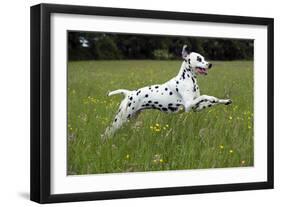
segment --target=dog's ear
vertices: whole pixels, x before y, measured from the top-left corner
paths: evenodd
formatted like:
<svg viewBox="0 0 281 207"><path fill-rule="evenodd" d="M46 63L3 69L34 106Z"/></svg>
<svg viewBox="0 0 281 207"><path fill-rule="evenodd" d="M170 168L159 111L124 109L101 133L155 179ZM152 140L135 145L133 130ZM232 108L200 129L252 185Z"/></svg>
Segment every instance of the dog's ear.
<svg viewBox="0 0 281 207"><path fill-rule="evenodd" d="M184 45L182 51L182 58L186 58L187 56L188 54L189 56L190 51L187 46L188 45Z"/></svg>

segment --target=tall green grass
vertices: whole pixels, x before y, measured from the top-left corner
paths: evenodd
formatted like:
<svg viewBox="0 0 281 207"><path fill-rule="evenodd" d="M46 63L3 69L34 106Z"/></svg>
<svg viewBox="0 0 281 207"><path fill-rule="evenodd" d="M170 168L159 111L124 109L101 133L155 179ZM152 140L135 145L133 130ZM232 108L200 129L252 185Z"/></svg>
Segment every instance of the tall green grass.
<svg viewBox="0 0 281 207"><path fill-rule="evenodd" d="M253 61L232 61L214 62L214 66L207 76L199 76L198 80L201 93L222 98L229 98L233 99L233 104L226 106L222 105L209 108L202 111L177 114L166 114L156 110L146 110L135 120L128 123L106 142L102 143L101 136L112 121L123 97L119 95L107 97L106 92L120 88L135 89L148 85L165 82L176 75L181 65L181 61L78 61L80 62L68 62L68 142L67 162L68 174L86 174L124 172L164 170L193 169L252 166L254 161L253 144Z"/></svg>

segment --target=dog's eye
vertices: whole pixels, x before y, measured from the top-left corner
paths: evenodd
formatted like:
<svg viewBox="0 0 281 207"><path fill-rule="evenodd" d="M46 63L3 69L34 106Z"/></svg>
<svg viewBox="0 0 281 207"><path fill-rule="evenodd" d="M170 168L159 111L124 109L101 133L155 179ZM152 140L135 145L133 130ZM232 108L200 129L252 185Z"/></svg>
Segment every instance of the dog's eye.
<svg viewBox="0 0 281 207"><path fill-rule="evenodd" d="M201 62L202 60L202 58L198 56L197 57L197 61Z"/></svg>

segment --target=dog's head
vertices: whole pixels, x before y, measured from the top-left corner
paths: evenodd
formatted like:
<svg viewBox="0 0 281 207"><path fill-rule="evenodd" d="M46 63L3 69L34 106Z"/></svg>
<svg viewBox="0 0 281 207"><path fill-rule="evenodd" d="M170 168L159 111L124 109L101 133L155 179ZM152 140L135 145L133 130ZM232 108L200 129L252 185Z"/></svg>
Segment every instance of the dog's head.
<svg viewBox="0 0 281 207"><path fill-rule="evenodd" d="M212 65L211 63L207 62L203 56L198 53L194 52L190 52L190 51L187 46L188 45L184 45L182 51L182 57L186 63L187 67L191 69L197 74L203 74L207 75L208 74L208 70L211 69Z"/></svg>

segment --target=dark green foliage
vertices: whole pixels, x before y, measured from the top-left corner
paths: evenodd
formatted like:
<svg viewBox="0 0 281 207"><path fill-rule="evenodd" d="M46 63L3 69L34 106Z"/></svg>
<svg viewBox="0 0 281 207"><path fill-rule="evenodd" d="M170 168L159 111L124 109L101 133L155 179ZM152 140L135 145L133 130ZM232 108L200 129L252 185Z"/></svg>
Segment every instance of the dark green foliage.
<svg viewBox="0 0 281 207"><path fill-rule="evenodd" d="M204 55L207 59L216 60L235 60L240 59L253 60L253 40L232 39L193 37L170 36L131 34L102 33L96 32L68 32L68 60L101 60L108 59L106 60L123 59L177 59L181 58L181 50L183 45L187 44L189 49Z"/></svg>

